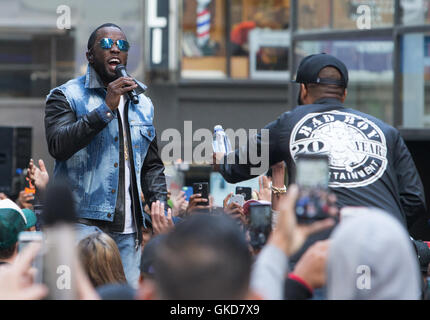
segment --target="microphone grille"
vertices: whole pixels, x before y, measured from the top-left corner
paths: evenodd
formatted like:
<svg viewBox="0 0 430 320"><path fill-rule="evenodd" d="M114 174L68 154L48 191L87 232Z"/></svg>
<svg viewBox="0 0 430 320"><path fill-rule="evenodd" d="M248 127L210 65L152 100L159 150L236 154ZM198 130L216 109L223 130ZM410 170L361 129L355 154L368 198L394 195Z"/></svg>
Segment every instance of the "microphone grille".
<svg viewBox="0 0 430 320"><path fill-rule="evenodd" d="M42 215L42 221L44 225L53 225L60 222L67 223L71 223L76 222L76 211L74 198L72 193L68 185L67 180L63 179L58 179L48 187L47 192L45 198L45 203Z"/></svg>
<svg viewBox="0 0 430 320"><path fill-rule="evenodd" d="M125 66L121 64L119 64L115 67L115 71L118 76L122 76L124 70L125 73L126 72L125 70Z"/></svg>

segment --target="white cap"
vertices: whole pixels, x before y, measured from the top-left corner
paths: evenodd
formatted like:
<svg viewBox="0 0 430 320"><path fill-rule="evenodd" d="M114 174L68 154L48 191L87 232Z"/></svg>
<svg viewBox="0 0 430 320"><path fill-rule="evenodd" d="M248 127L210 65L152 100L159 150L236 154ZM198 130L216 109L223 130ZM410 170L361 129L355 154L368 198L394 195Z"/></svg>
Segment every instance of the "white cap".
<svg viewBox="0 0 430 320"><path fill-rule="evenodd" d="M218 131L219 130L223 130L223 127L220 125L216 125L214 128L214 132Z"/></svg>
<svg viewBox="0 0 430 320"><path fill-rule="evenodd" d="M12 209L18 211L20 215L21 215L25 222L25 224L27 224L27 220L25 216L25 215L21 209L16 203L9 199L3 199L5 200L0 200L0 209Z"/></svg>

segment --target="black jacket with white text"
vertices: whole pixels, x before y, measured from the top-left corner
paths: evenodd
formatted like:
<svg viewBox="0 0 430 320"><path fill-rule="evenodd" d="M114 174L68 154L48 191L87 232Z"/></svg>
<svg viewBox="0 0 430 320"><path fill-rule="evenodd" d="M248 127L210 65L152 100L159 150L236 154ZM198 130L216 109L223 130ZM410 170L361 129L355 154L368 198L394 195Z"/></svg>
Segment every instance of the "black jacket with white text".
<svg viewBox="0 0 430 320"><path fill-rule="evenodd" d="M324 98L311 105L298 106L291 111L283 114L264 128L269 130L269 140L265 142L261 130L256 136L248 138L248 146L243 146L235 151L234 164L221 165L220 172L228 182L235 183L255 177L251 172L251 168L256 168L261 164L239 164L239 158L246 153L249 160L250 143L255 143L259 152L268 150L268 161L269 166L284 160L287 166L289 184L295 182L295 157L300 154L327 154L330 160L330 177L329 188L336 194L339 207L352 206L361 206L381 208L397 217L405 227L410 227L419 216L425 214L426 208L423 186L410 153L398 130L374 117L350 108L345 108L339 100Z"/></svg>

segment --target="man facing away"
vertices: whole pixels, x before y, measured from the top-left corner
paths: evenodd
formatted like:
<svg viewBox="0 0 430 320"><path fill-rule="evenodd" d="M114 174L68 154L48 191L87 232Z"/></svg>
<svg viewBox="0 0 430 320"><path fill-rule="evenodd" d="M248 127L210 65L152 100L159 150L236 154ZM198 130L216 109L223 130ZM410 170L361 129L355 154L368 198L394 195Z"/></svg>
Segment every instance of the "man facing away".
<svg viewBox="0 0 430 320"><path fill-rule="evenodd" d="M347 96L348 70L342 62L333 56L322 53L305 57L300 64L297 73L296 83L300 84L298 104L292 111L286 112L265 127L269 132L269 141L263 141L261 133L256 136L257 148L264 151L263 144L268 144L268 159L269 166L284 161L287 165L289 183L295 183L295 161L300 154L324 154L329 157L330 175L329 189L336 194L338 207L354 206L377 207L387 211L399 220L406 228L410 228L417 219L425 213L426 207L423 186L412 158L398 130L376 118L343 105ZM234 164L228 164L226 155L223 163L216 167L228 182L235 183L252 178L251 170L253 163L239 164L239 157L245 152L243 148L235 151ZM427 257L422 263L428 264L430 255L426 245L416 241L415 245L421 248ZM278 185L276 191L285 186ZM216 154L218 160L223 155Z"/></svg>
<svg viewBox="0 0 430 320"><path fill-rule="evenodd" d="M114 239L120 251L127 279L131 285L137 286L140 259L141 227L151 227L149 215L144 212L140 198L141 191L149 203L159 200L166 203L167 194L163 163L159 157L155 129L153 125L154 109L151 100L144 95L145 86L129 77L117 77L115 69L118 64L127 65L128 51L130 46L125 35L119 26L107 22L94 30L89 39L87 53L88 67L86 75L72 80L52 90L47 98L45 116L46 137L50 154L55 158L54 178L66 178L76 199L78 220L77 227L79 240L96 231L106 232ZM138 104L134 104L126 94L134 89L139 98Z"/></svg>

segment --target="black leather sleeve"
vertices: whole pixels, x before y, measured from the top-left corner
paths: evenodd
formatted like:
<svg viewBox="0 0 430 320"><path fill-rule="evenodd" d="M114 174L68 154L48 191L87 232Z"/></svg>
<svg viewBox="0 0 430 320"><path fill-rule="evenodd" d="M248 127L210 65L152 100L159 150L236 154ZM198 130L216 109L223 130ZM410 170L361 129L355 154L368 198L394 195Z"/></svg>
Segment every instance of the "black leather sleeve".
<svg viewBox="0 0 430 320"><path fill-rule="evenodd" d="M224 157L224 163L220 165L220 172L228 183L236 183L256 177L265 173L274 164L283 160L279 147L280 123L280 119L279 119L270 123L262 129L268 130L268 138L267 140L260 130L256 135L249 137L247 145L241 146L229 155ZM248 161L245 163L241 163L244 159ZM256 161L260 157L261 162ZM264 163L268 167L264 168Z"/></svg>
<svg viewBox="0 0 430 320"><path fill-rule="evenodd" d="M63 93L59 90L55 90L47 99L45 113L45 130L48 147L50 154L57 160L62 161L66 160L80 150L88 145L91 141L108 123L100 116L99 111L95 109L78 120L75 113L72 109ZM112 119L116 117L112 114Z"/></svg>
<svg viewBox="0 0 430 320"><path fill-rule="evenodd" d="M430 263L430 250L426 243L422 241L416 240L412 240L417 256L420 267L421 272L427 273L427 270Z"/></svg>
<svg viewBox="0 0 430 320"><path fill-rule="evenodd" d="M411 155L408 149L399 133L397 133L397 141L395 149L395 157L394 168L396 168L397 177L399 189L399 194L402 207L406 215L406 218L408 227L409 229L418 218L426 213L426 205L423 185Z"/></svg>
<svg viewBox="0 0 430 320"><path fill-rule="evenodd" d="M158 200L161 202L167 203L167 190L166 181L164 173L164 165L158 153L157 138L156 135L150 145L142 167L141 178L141 183L142 189L146 202L150 205L154 202ZM165 209L167 210L167 205L165 205Z"/></svg>

